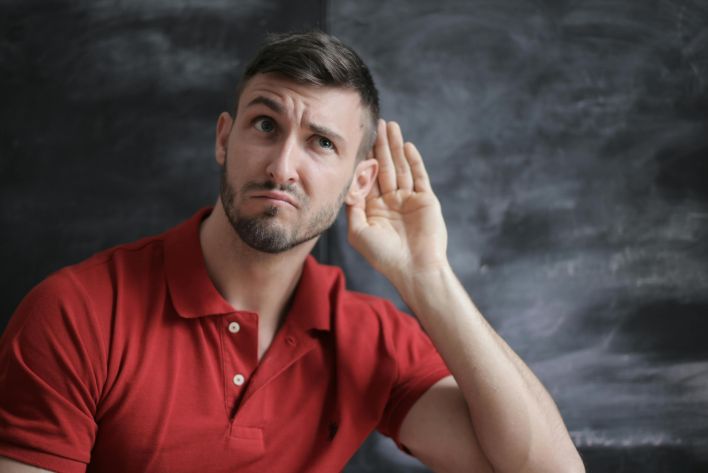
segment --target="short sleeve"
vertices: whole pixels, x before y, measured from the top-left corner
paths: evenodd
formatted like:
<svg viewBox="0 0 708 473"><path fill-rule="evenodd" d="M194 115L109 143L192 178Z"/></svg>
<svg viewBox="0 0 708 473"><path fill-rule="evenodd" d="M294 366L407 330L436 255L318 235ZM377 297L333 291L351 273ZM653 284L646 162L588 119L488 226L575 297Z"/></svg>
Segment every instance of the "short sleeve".
<svg viewBox="0 0 708 473"><path fill-rule="evenodd" d="M89 300L82 288L66 269L51 276L32 290L19 305L0 339L0 455L28 464L55 471L71 473L85 471L97 430L94 418L102 384L103 354L101 332L93 319Z"/></svg>
<svg viewBox="0 0 708 473"><path fill-rule="evenodd" d="M378 428L381 433L393 439L400 449L409 453L399 440L399 433L400 427L408 412L415 403L430 387L443 378L450 375L449 370L431 341L415 318L391 308L392 314L386 318L389 349L397 365L397 376Z"/></svg>

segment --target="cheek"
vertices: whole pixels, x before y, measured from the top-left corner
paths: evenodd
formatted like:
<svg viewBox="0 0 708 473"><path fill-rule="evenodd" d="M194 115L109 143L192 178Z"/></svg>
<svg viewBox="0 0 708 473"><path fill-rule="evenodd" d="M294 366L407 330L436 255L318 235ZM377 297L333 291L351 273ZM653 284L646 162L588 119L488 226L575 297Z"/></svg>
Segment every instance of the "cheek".
<svg viewBox="0 0 708 473"><path fill-rule="evenodd" d="M262 155L257 146L239 143L235 143L227 156L228 162L228 172L230 176L251 176L252 172L257 168L262 160L258 158Z"/></svg>
<svg viewBox="0 0 708 473"><path fill-rule="evenodd" d="M348 167L340 166L333 167L329 166L315 169L311 176L315 180L307 180L303 177L303 186L307 190L312 191L308 194L314 198L319 198L321 202L333 203L344 193L349 189L351 175L351 171Z"/></svg>

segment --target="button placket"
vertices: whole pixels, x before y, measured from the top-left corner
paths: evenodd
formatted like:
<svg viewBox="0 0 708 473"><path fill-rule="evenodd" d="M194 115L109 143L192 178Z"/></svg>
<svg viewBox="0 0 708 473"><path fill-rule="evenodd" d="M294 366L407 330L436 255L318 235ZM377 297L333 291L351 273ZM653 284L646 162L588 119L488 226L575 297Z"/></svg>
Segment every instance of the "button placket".
<svg viewBox="0 0 708 473"><path fill-rule="evenodd" d="M257 372L253 373L253 378L249 381L247 394L245 393L241 405L248 405L251 398L257 395L259 391L279 376L293 365L300 362L303 357L316 348L318 343L316 339L310 336L300 337L288 327L284 327L279 334L277 334L269 351L269 355L264 358ZM287 346L287 349L280 344Z"/></svg>
<svg viewBox="0 0 708 473"><path fill-rule="evenodd" d="M258 320L256 314L244 312L236 312L225 317L222 322L222 339L224 354L224 364L225 398L227 411L231 419L235 414L236 406L240 405L240 400L245 393L250 377L257 365L257 346Z"/></svg>

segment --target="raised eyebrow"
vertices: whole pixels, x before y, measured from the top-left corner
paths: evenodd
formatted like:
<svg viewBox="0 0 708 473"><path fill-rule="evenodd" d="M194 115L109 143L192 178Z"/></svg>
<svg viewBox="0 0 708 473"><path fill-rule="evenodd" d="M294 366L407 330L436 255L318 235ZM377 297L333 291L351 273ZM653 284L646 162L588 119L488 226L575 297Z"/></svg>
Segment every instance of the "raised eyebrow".
<svg viewBox="0 0 708 473"><path fill-rule="evenodd" d="M345 142L344 138L333 130L329 128L323 126L310 123L309 126L310 130L313 132L324 136L335 141L341 142Z"/></svg>
<svg viewBox="0 0 708 473"><path fill-rule="evenodd" d="M264 105L272 110L277 113L283 113L283 107L277 102L269 98L262 96L258 96L251 101L247 104L246 108L259 104Z"/></svg>
<svg viewBox="0 0 708 473"><path fill-rule="evenodd" d="M259 104L264 105L277 113L282 113L284 109L281 104L265 96L258 96L249 102L246 106L246 108ZM310 122L309 127L312 132L319 134L338 142L345 142L344 138L339 134L333 130L324 126L311 123Z"/></svg>

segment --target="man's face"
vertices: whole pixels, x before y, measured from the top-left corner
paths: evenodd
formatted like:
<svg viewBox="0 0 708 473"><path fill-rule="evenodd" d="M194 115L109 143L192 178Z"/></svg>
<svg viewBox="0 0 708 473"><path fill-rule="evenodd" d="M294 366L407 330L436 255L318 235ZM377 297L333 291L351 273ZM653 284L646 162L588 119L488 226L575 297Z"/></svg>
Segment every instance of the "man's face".
<svg viewBox="0 0 708 473"><path fill-rule="evenodd" d="M272 253L282 252L318 236L333 223L352 182L356 155L364 133L363 110L358 92L349 89L300 85L271 74L259 74L250 79L242 91L234 124L222 115L217 132L217 158L222 166L220 199L228 220L243 241L257 250ZM223 144L222 160L219 153L219 139Z"/></svg>

